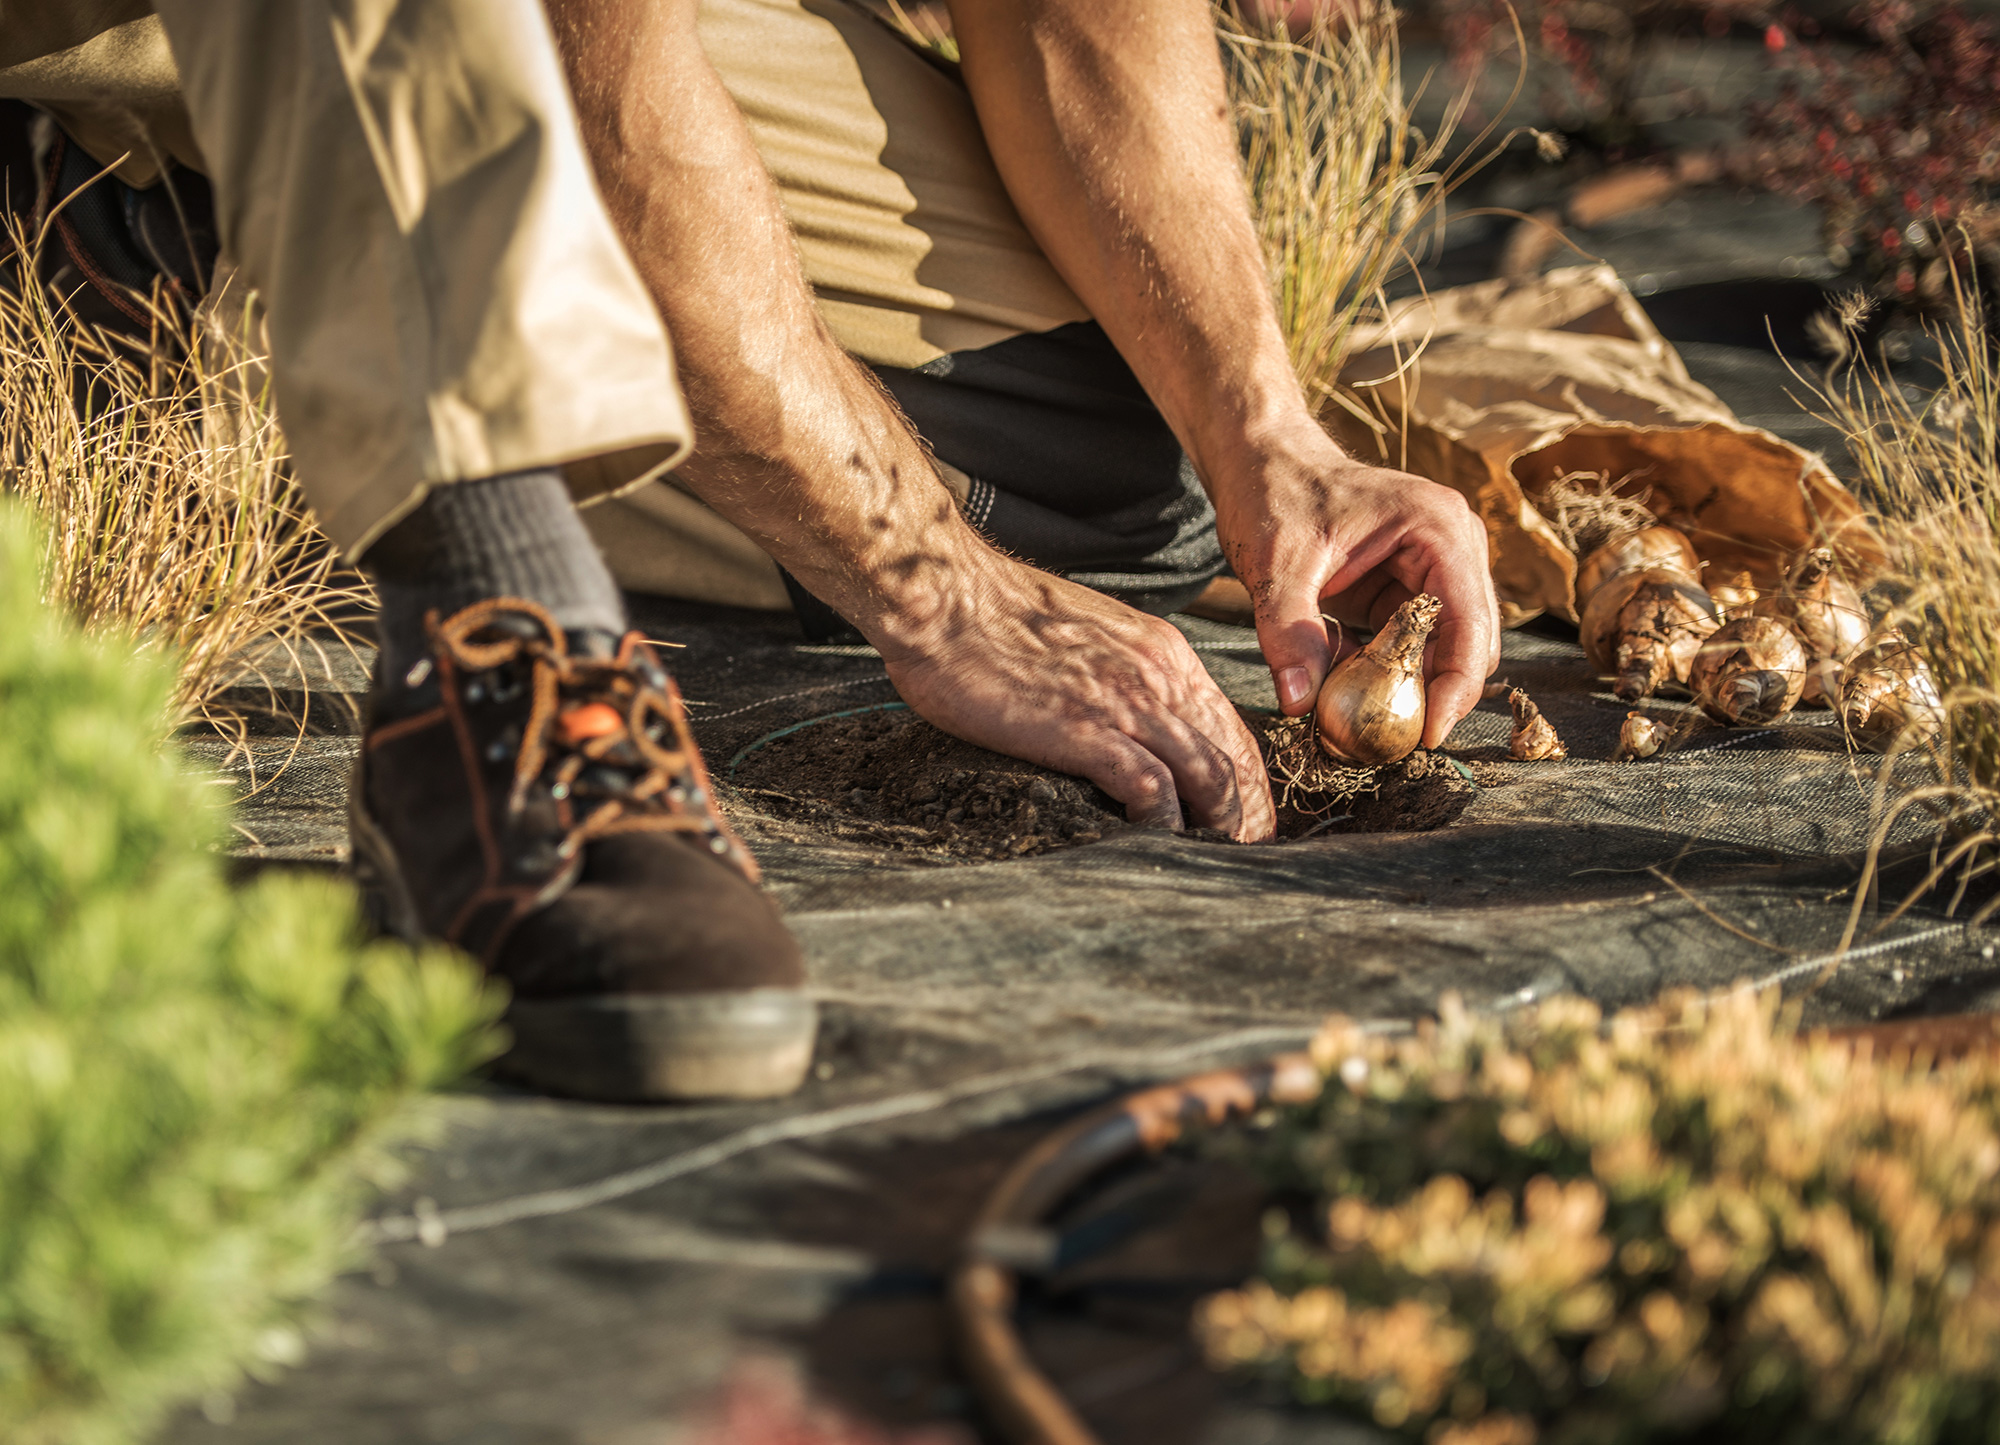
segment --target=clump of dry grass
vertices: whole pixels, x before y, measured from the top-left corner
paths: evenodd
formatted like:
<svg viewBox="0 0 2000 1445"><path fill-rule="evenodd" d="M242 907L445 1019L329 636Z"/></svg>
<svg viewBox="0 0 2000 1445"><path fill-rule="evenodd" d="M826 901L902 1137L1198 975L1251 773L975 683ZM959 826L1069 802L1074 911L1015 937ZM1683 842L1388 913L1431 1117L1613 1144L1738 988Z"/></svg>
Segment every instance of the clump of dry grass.
<svg viewBox="0 0 2000 1445"><path fill-rule="evenodd" d="M1313 1045L1326 1082L1318 1102L1288 1112L1262 1145L1271 1177L1316 1199L1302 1225L1274 1215L1264 1279L1205 1302L1197 1329L1213 1364L1282 1381L1304 1402L1360 1410L1405 1438L1441 1445L1629 1445L1674 1440L1894 1445L1987 1441L2000 1410L2000 1055L1987 1048L1938 1066L1800 1032L1773 992L1683 995L1604 1020L1594 1004L1566 997L1502 1019L1472 1017L1452 1000L1414 1034L1390 1039L1335 1019Z"/></svg>
<svg viewBox="0 0 2000 1445"><path fill-rule="evenodd" d="M1944 733L1928 750L1934 778L1928 786L1907 790L1890 806L1879 836L1885 839L1900 815L1915 807L1932 810L1940 820L1941 837L1933 871L1911 900L1942 880L1954 879L1953 911L1974 882L2000 866L2000 347L1977 292L1962 286L1954 324L1932 330L1939 354L1937 385L1927 392L1909 389L1862 361L1819 387L1824 410L1845 434L1865 498L1875 510L1887 558L1886 591L1894 600L1883 620L1908 636L1933 672L1944 704ZM1839 364L1848 361L1868 304L1857 297L1821 329ZM1983 922L2000 908L2000 899L1978 908L1973 921Z"/></svg>
<svg viewBox="0 0 2000 1445"><path fill-rule="evenodd" d="M0 242L0 486L24 499L47 525L42 594L91 630L119 631L178 659L172 721L240 728L245 708L279 705L271 674L309 650L351 644L339 620L366 600L359 581L343 582L334 550L315 526L290 471L256 349L248 306L192 323L155 298L153 344L142 348L82 327L33 279L35 241L16 227Z"/></svg>
<svg viewBox="0 0 2000 1445"><path fill-rule="evenodd" d="M1658 518L1651 506L1651 488L1633 485L1633 477L1615 483L1605 472L1571 472L1551 481L1536 500L1537 509L1546 517L1560 542L1579 560L1612 541L1656 525Z"/></svg>
<svg viewBox="0 0 2000 1445"><path fill-rule="evenodd" d="M1423 133L1412 118L1416 96L1406 91L1397 11L1380 0L1356 0L1350 7L1322 7L1296 39L1280 23L1251 22L1231 0L1220 0L1215 12L1240 128L1247 183L1271 288L1296 373L1313 405L1344 404L1374 425L1372 409L1343 396L1337 380L1357 328L1381 310L1389 282L1413 264L1428 235L1442 226L1444 204L1455 189L1513 137L1482 151L1493 132L1490 127L1459 148L1452 142L1469 103L1469 89L1451 101L1435 134Z"/></svg>

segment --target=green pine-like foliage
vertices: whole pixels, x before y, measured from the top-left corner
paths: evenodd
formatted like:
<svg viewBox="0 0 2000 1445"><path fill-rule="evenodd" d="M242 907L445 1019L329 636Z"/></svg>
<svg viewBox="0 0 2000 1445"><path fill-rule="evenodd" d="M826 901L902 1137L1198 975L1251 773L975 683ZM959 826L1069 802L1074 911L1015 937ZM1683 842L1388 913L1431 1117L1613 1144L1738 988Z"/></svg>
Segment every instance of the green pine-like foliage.
<svg viewBox="0 0 2000 1445"><path fill-rule="evenodd" d="M351 891L328 879L268 874L240 887L226 877L222 790L177 761L168 732L171 661L124 638L87 636L38 601L39 539L22 511L0 507L0 1439L12 1445L114 1445L140 1439L175 1405L224 1389L277 1353L318 1289L357 1258L359 1213L393 1168L392 1146L422 1120L421 1095L460 1077L490 1052L494 1007L471 968L445 954L364 941Z"/></svg>

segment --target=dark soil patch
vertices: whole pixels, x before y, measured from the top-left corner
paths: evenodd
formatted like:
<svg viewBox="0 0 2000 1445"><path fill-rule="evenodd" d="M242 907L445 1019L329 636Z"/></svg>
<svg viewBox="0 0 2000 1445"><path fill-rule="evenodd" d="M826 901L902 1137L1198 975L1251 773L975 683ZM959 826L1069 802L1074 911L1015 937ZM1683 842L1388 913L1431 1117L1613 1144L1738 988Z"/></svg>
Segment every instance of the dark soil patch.
<svg viewBox="0 0 2000 1445"><path fill-rule="evenodd" d="M904 849L983 859L1029 856L1061 847L1092 842L1127 825L1121 808L1092 784L982 749L950 736L908 711L892 710L834 719L773 741L744 759L732 781L808 813L860 828L873 840Z"/></svg>
<svg viewBox="0 0 2000 1445"><path fill-rule="evenodd" d="M832 719L769 742L742 760L732 780L783 815L863 838L870 843L946 858L988 860L1022 857L1093 842L1128 827L1122 807L1093 784L982 749L950 736L906 710L887 710ZM1485 763L1468 770L1443 754L1422 752L1380 769L1330 769L1289 788L1275 774L1281 841L1325 833L1430 831L1453 823L1483 785L1500 782L1504 770ZM1281 720L1246 717L1270 757Z"/></svg>

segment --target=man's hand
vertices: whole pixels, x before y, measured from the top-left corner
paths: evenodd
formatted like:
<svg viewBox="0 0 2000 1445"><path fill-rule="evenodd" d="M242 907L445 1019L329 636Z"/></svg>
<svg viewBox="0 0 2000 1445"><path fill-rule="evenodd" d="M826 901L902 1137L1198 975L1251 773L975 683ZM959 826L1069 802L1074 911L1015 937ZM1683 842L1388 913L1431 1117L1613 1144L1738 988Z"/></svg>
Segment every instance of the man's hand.
<svg viewBox="0 0 2000 1445"><path fill-rule="evenodd" d="M1250 733L1175 627L1089 590L1006 558L969 537L952 570L948 604L934 612L920 632L903 640L878 639L899 694L920 714L958 738L1091 780L1124 805L1134 823L1179 829L1183 802L1196 825L1223 829L1243 841L1267 841L1274 833L1275 813L1260 753Z"/></svg>
<svg viewBox="0 0 2000 1445"><path fill-rule="evenodd" d="M1322 613L1348 626L1378 629L1402 602L1426 591L1442 599L1444 613L1427 651L1427 713L1423 745L1437 747L1479 700L1483 681L1498 663L1500 631L1484 526L1458 492L1411 475L1354 461L1314 427L1293 445L1246 465L1235 476L1212 483L1225 552L1255 601L1258 635L1284 713L1307 713L1334 658Z"/></svg>

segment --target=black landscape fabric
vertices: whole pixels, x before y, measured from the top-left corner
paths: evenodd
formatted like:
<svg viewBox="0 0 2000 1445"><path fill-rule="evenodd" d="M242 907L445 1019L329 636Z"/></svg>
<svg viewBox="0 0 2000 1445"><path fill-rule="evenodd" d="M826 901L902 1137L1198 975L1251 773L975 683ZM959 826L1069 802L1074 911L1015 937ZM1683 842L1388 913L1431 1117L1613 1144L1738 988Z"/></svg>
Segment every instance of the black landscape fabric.
<svg viewBox="0 0 2000 1445"><path fill-rule="evenodd" d="M1002 760L952 754L937 764L963 810L954 844L933 798L891 797L875 773L844 779L840 751L877 733L813 721L837 714L902 727L880 660L868 648L806 645L792 618L641 600L640 623L665 641L720 789L806 950L825 1021L812 1080L783 1103L675 1108L594 1107L482 1086L442 1102L439 1141L377 1221L378 1263L337 1287L297 1366L176 1421L171 1445L651 1445L673 1441L735 1363L775 1357L828 1397L885 1421L982 1424L950 1355L941 1284L968 1219L1001 1171L1060 1116L1122 1088L1297 1046L1327 1012L1407 1020L1455 989L1478 1007L1503 1008L1566 989L1621 1006L1672 986L1781 981L1820 1019L1981 1006L2000 985L1990 938L1921 908L1891 924L1866 916L1858 949L1829 973L1859 863L1886 796L1822 711L1772 729L1730 732L1701 723L1684 703L1656 707L1680 732L1669 753L1637 763L1607 761L1626 708L1599 690L1573 641L1551 628L1510 634L1501 673L1531 694L1569 746L1568 762L1512 764L1504 700L1489 702L1453 736L1429 832L1365 832L1362 801L1302 840L1261 847L1093 824L1096 803ZM1200 1370L1186 1336L1188 1303L1255 1266L1255 1186L1217 1166L1174 1160L1073 1209L1114 1246L1037 1287L1025 1316L1031 1348L1111 1445L1251 1445L1369 1438L1227 1394ZM351 665L318 677L320 733L242 810L240 854L249 866L337 866L344 858L343 791L356 744L338 696L360 686ZM1771 356L1712 344L1688 348L1694 370L1744 414L1811 425L1784 396L1787 374ZM1226 692L1246 709L1270 707L1269 679L1247 630L1176 618ZM243 785L291 752L292 739L262 737L244 757L197 738L194 751ZM992 819L1029 801L1036 821L1009 833Z"/></svg>

